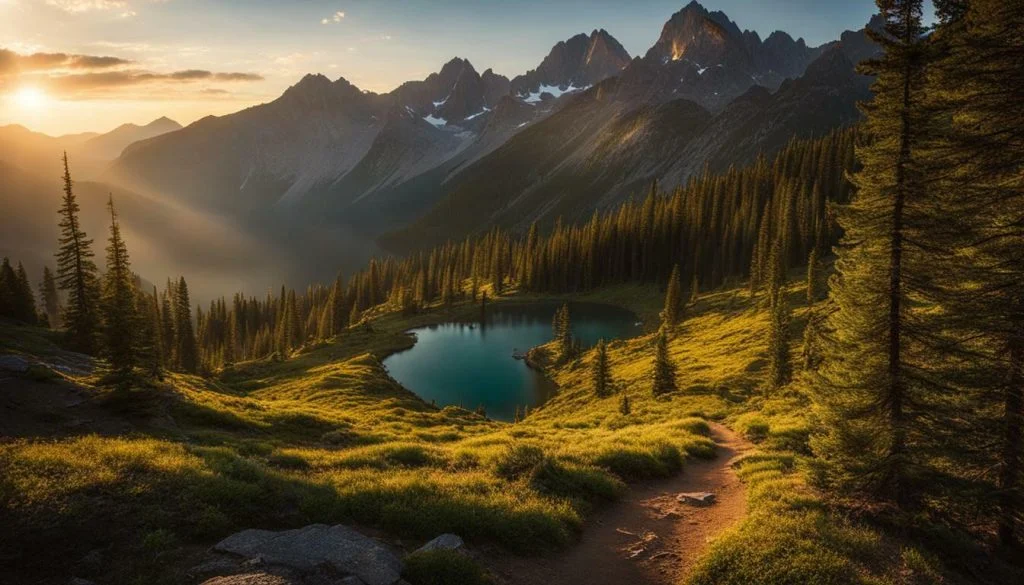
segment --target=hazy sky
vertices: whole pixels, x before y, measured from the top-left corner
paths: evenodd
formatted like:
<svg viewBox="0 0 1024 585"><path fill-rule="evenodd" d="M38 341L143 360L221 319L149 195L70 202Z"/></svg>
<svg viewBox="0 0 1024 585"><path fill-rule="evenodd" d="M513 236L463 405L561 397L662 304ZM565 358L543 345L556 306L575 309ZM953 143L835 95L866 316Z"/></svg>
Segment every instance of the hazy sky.
<svg viewBox="0 0 1024 585"><path fill-rule="evenodd" d="M581 32L604 27L634 55L643 53L657 38L665 21L689 0L195 0L0 0L0 125L18 123L51 134L108 130L124 122L144 123L164 114L186 124L208 114L223 114L273 99L307 72L321 72L333 79L343 76L363 89L384 92L406 80L423 78L454 56L467 57L480 72L488 68L511 77L536 66L554 43ZM704 0L708 10L722 10L743 29L754 29L764 37L779 28L814 45L837 38L843 30L863 27L875 9L871 0Z"/></svg>

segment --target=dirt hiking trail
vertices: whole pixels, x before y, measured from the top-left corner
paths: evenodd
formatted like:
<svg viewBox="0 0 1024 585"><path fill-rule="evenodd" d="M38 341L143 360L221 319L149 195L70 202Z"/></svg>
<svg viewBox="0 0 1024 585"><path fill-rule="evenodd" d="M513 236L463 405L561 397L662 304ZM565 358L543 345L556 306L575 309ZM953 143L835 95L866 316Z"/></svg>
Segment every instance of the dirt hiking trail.
<svg viewBox="0 0 1024 585"><path fill-rule="evenodd" d="M493 574L505 585L675 585L685 578L716 536L742 519L746 513L745 488L732 467L733 462L752 446L729 428L710 422L712 438L718 446L714 460L687 460L682 473L672 478L632 486L623 499L589 518L585 524L580 541L564 553L540 558L501 556L488 563ZM716 498L711 505L696 505L678 502L677 494L710 491Z"/></svg>

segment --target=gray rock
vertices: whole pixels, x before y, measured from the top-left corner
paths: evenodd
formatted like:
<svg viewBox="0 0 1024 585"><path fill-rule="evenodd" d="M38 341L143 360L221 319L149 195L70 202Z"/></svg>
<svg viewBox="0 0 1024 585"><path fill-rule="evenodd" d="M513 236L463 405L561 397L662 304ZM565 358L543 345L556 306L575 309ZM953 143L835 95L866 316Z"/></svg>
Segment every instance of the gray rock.
<svg viewBox="0 0 1024 585"><path fill-rule="evenodd" d="M379 543L343 525L330 526L317 524L298 529L279 532L251 529L231 535L214 546L214 551L238 555L249 559L260 557L265 564L283 566L302 572L312 572L326 566L338 573L357 576L367 585L392 585L400 579L403 564L399 558Z"/></svg>
<svg viewBox="0 0 1024 585"><path fill-rule="evenodd" d="M454 534L446 533L435 538L416 550L413 554L439 550L448 550L457 551L464 548L464 542L462 538Z"/></svg>
<svg viewBox="0 0 1024 585"><path fill-rule="evenodd" d="M707 492L693 492L689 493L679 493L676 500L687 504L704 506L713 504L715 501L715 495Z"/></svg>
<svg viewBox="0 0 1024 585"><path fill-rule="evenodd" d="M77 577L73 577L69 580L68 585L96 585L95 583L89 580Z"/></svg>
<svg viewBox="0 0 1024 585"><path fill-rule="evenodd" d="M5 355L0 355L0 370L4 370L17 373L24 373L28 371L31 365L29 361L19 356L7 354Z"/></svg>

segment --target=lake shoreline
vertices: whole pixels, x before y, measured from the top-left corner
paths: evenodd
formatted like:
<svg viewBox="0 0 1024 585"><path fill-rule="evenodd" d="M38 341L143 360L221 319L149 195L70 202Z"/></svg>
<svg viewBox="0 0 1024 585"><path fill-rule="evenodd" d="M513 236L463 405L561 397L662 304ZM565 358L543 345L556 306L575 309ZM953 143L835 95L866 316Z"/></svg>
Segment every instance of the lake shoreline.
<svg viewBox="0 0 1024 585"><path fill-rule="evenodd" d="M579 301L548 297L535 299L518 298L488 303L486 321L481 320L478 304L466 304L449 311L434 311L428 318L414 319L402 333L410 342L380 355L380 360L390 378L425 402L441 408L450 405L479 409L493 420L512 421L521 409L539 407L559 391L558 385L548 376L544 365L533 360L533 349L551 341L551 320L555 312L566 301L574 312L573 329L586 348L593 345L600 339L625 339L644 334L634 310L617 304L585 300Z"/></svg>

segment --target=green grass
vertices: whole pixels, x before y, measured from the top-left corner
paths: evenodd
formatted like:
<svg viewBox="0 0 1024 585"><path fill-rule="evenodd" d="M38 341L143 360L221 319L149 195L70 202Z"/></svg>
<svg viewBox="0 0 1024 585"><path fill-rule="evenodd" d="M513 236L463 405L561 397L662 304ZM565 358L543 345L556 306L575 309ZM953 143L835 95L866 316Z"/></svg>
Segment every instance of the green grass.
<svg viewBox="0 0 1024 585"><path fill-rule="evenodd" d="M550 401L517 424L495 422L459 407L433 408L386 376L380 359L413 343L407 329L439 320L476 319L479 307L469 304L409 317L378 311L369 327L360 327L283 361L265 360L242 363L212 379L178 375L115 400L85 378L78 383L113 415L131 421L132 433L121 436L70 435L50 442L31 438L0 443L0 522L9 537L0 540L0 558L23 558L17 573L26 580L75 574L110 583L177 583L191 560L190 554L241 528L284 529L311 523L351 523L415 542L453 531L474 546L491 545L522 554L547 554L575 543L588 512L621 496L629 483L685 472L688 459L714 456L707 420L723 421L758 445L759 451L742 461L738 471L748 487L749 517L716 540L691 577L692 584L902 583L957 582L929 548L847 518L831 499L809 486L809 408L798 383L768 400L763 396L768 318L759 301L741 289L703 295L671 337L669 354L679 368L679 391L659 398L650 394L650 373L660 292L653 287L621 286L574 298L625 305L643 318L648 334L608 344L616 394L598 399L588 384L591 355L547 371L561 389ZM458 556L433 554L412 559L406 577L414 585L445 582L483 583L484 576ZM0 342L26 353L50 351L49 336L0 327ZM799 344L803 289L796 285L788 291L794 312L794 351ZM83 569L75 563L95 548L105 551L101 567ZM618 412L620 393L628 393L633 406L628 416ZM527 302L537 297L512 295L491 302Z"/></svg>
<svg viewBox="0 0 1024 585"><path fill-rule="evenodd" d="M83 379L79 380L113 416L130 419L134 432L123 436L69 436L49 443L29 438L0 445L0 505L0 518L13 536L0 545L0 554L30 559L17 569L28 578L73 572L76 561L97 548L111 561L84 576L119 584L142 578L171 584L182 576L159 565L186 568L188 558L175 558L194 545L205 546L238 529L253 527L280 529L318 522L373 526L397 537L423 540L451 531L476 544L490 543L520 554L546 553L569 546L578 536L585 513L622 495L626 482L678 472L688 455L709 456L712 446L702 419L687 416L665 421L647 408L623 418L611 400L595 405L586 421L536 414L517 424L495 422L458 407L434 408L386 377L379 359L412 343L406 329L441 319L474 319L478 308L466 304L451 311L404 318L393 314L378 315L369 328L357 327L336 339L284 361L264 360L237 364L214 379L172 374L162 383L115 397ZM38 352L49 348L32 341Z"/></svg>

